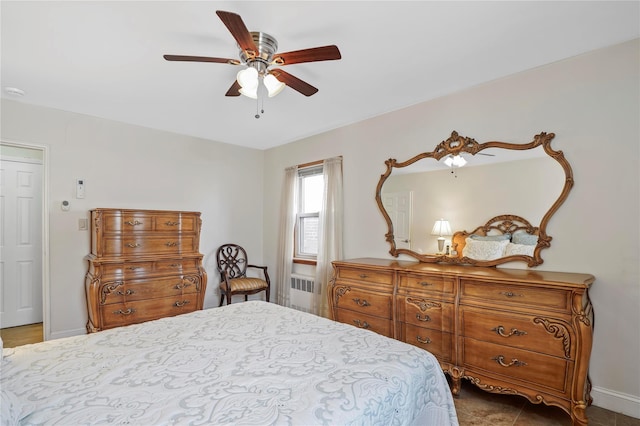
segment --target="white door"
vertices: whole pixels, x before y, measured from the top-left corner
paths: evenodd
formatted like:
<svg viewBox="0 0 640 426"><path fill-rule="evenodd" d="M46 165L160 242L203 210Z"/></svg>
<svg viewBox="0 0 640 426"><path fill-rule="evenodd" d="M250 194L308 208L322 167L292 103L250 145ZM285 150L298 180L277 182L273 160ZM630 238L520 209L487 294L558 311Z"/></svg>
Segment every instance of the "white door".
<svg viewBox="0 0 640 426"><path fill-rule="evenodd" d="M393 225L396 249L411 249L412 204L412 191L401 191L403 192L386 193L382 195L382 199L383 205L390 217Z"/></svg>
<svg viewBox="0 0 640 426"><path fill-rule="evenodd" d="M43 322L42 290L42 165L40 161L25 162L2 159L0 163L0 328L12 327L22 325Z"/></svg>

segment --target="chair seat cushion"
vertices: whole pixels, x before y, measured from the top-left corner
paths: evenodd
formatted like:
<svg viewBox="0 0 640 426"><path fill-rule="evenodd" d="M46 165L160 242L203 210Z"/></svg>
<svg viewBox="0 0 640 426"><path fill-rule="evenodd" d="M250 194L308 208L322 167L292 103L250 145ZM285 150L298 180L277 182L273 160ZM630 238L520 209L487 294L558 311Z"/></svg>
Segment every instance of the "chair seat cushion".
<svg viewBox="0 0 640 426"><path fill-rule="evenodd" d="M269 286L266 281L258 278L250 278L237 278L229 280L229 284L232 292L240 292L257 290L261 289L265 289ZM222 290L226 290L226 284L223 280L220 284L220 287Z"/></svg>

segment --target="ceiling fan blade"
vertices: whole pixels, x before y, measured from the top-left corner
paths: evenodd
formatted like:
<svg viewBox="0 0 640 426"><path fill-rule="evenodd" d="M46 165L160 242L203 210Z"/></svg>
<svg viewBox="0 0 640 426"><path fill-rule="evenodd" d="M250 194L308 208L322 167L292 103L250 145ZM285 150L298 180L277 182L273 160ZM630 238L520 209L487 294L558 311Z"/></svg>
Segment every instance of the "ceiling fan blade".
<svg viewBox="0 0 640 426"><path fill-rule="evenodd" d="M280 81L293 89L306 96L310 96L318 92L317 88L284 71L278 69L276 70L271 70L270 73Z"/></svg>
<svg viewBox="0 0 640 426"><path fill-rule="evenodd" d="M337 60L341 59L341 54L337 46L333 45L325 46L294 51L282 53L277 53L272 62L278 65L288 65L297 63L321 61L333 60Z"/></svg>
<svg viewBox="0 0 640 426"><path fill-rule="evenodd" d="M240 96L240 92L239 91L241 87L237 80L234 80L234 82L228 90L225 95L226 96L231 96L235 97L236 96Z"/></svg>
<svg viewBox="0 0 640 426"><path fill-rule="evenodd" d="M252 51L254 55L258 53L258 49L253 40L253 38L245 25L240 15L230 12L218 10L216 13L228 29L243 51Z"/></svg>
<svg viewBox="0 0 640 426"><path fill-rule="evenodd" d="M176 55L163 55L164 59L168 61L181 61L204 62L221 63L225 63L233 65L239 65L241 61L234 59L210 57L194 56Z"/></svg>

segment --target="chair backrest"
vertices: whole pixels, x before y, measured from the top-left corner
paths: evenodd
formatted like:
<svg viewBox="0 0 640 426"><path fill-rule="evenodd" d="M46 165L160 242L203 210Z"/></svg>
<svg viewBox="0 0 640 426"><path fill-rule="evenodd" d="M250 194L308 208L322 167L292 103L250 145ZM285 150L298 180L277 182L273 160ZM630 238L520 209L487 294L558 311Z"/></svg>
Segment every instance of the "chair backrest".
<svg viewBox="0 0 640 426"><path fill-rule="evenodd" d="M235 244L224 244L218 248L216 256L218 270L222 276L223 271L229 279L244 277L246 276L247 264L247 254L243 247Z"/></svg>

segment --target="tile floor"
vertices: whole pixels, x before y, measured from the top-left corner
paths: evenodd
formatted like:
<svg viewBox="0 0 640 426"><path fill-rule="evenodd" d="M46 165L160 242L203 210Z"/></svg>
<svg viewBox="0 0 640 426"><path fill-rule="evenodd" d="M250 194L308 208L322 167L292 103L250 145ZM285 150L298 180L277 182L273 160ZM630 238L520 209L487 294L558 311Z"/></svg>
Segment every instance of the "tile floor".
<svg viewBox="0 0 640 426"><path fill-rule="evenodd" d="M460 395L454 399L460 426L571 426L571 419L562 409L541 404L533 404L523 397L510 395L500 395L488 393L481 390L463 379ZM640 420L591 405L586 412L590 426L640 426Z"/></svg>

